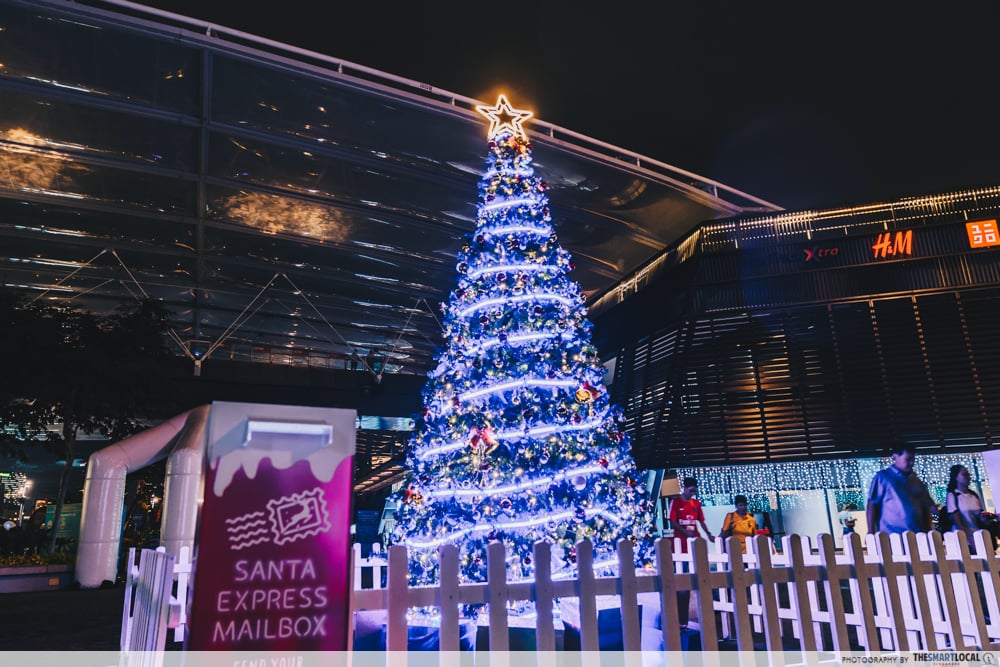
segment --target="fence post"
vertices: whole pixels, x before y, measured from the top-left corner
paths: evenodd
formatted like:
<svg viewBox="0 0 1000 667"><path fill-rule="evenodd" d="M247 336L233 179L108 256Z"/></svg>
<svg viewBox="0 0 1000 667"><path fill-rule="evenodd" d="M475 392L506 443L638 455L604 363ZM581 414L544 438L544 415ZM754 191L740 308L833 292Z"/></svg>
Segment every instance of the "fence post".
<svg viewBox="0 0 1000 667"><path fill-rule="evenodd" d="M984 601L987 606L983 614L977 620L983 629L982 641L984 650L988 648L992 649L996 646L992 642L992 638L1000 636L1000 608L998 603L997 594L1000 589L1000 560L995 556L993 536L985 530L980 530L973 535L977 554L981 560L981 575L980 580L984 590ZM989 623L985 623L984 616L990 619Z"/></svg>
<svg viewBox="0 0 1000 667"><path fill-rule="evenodd" d="M810 580L815 581L816 577L811 576L810 569L805 562L803 547L803 536L794 534L786 538L785 547L789 552L789 600L793 614L793 624L797 630L798 637L801 650L809 654L814 654L817 649L815 632L813 626L813 617L808 592L808 584Z"/></svg>
<svg viewBox="0 0 1000 667"><path fill-rule="evenodd" d="M458 610L459 592L459 560L458 547L453 544L444 544L439 547L439 573L438 602L440 613L439 641L441 652L457 652L460 647L459 634L459 626L460 622Z"/></svg>
<svg viewBox="0 0 1000 667"><path fill-rule="evenodd" d="M662 635L663 651L669 651L668 655L678 656L680 648L680 637L677 592L677 575L673 558L673 538L657 538L654 544L657 562L657 578L659 583L660 597L661 631ZM673 664L681 664L680 658L674 658Z"/></svg>
<svg viewBox="0 0 1000 667"><path fill-rule="evenodd" d="M504 543L496 541L487 544L487 595L489 626L489 646L490 652L497 660L495 667L507 667L509 660L507 656L509 649L509 634L507 614L508 593L507 578L506 552Z"/></svg>
<svg viewBox="0 0 1000 667"><path fill-rule="evenodd" d="M851 651L844 608L843 591L843 583L850 578L848 568L838 563L835 554L833 536L829 534L819 535L819 549L820 561L825 572L824 585L828 611L830 619L830 629L833 646L833 650L839 653Z"/></svg>
<svg viewBox="0 0 1000 667"><path fill-rule="evenodd" d="M554 604L554 590L551 569L551 545L546 541L538 541L533 546L533 552L535 571L534 591L533 595L536 612L536 648L539 655L539 664L542 664L541 657L547 652L554 652L556 649L553 608Z"/></svg>
<svg viewBox="0 0 1000 667"><path fill-rule="evenodd" d="M135 562L136 547L130 547L125 569L125 589L120 642L120 651L127 651L131 648L130 644L133 607L133 597L132 593L138 577L138 568Z"/></svg>
<svg viewBox="0 0 1000 667"><path fill-rule="evenodd" d="M892 548L889 534L880 532L875 535L875 550L879 559L884 610L890 619L891 626L888 630L891 649L898 651L909 650L909 643L898 583L901 577L906 578L906 572L902 563L897 563L895 559L897 553ZM902 558L903 554L898 554Z"/></svg>
<svg viewBox="0 0 1000 667"><path fill-rule="evenodd" d="M852 610L857 618L857 630L859 643L869 654L874 650L878 650L879 644L875 623L872 596L873 588L876 584L871 575L877 569L867 563L863 549L861 536L856 533L852 533L844 536L844 552L847 558L847 563L851 577L850 584L850 590L852 602Z"/></svg>
<svg viewBox="0 0 1000 667"><path fill-rule="evenodd" d="M963 533L949 533L943 536L937 531L927 532L928 544L928 552L926 556L937 568L937 584L940 588L940 597L932 587L931 592L935 599L937 609L943 608L947 625L947 633L951 638L951 648L968 648L962 628L972 627L978 642L985 638L985 634L976 632L977 618L981 621L982 610L976 585L975 566L971 559ZM959 559L948 559L949 552L953 555L957 554ZM973 608L978 611L970 613ZM935 630L935 641L938 634Z"/></svg>
<svg viewBox="0 0 1000 667"><path fill-rule="evenodd" d="M688 550L692 558L694 580L696 588L695 592L698 606L702 648L709 647L705 657L707 664L718 664L718 657L716 652L718 645L718 634L715 622L711 563L709 561L707 552L708 542L701 538L688 538Z"/></svg>
<svg viewBox="0 0 1000 667"><path fill-rule="evenodd" d="M620 539L617 546L618 566L618 587L623 645L627 660L630 652L637 652L641 650L640 625L634 555L632 542L628 539Z"/></svg>
<svg viewBox="0 0 1000 667"><path fill-rule="evenodd" d="M776 587L779 583L787 582L787 568L781 568L773 563L771 547L773 543L770 536L760 535L754 535L752 539L757 562L756 578L763 619L763 630L765 638L765 645L770 653L783 664L784 660L780 620L778 613L778 603Z"/></svg>
<svg viewBox="0 0 1000 667"><path fill-rule="evenodd" d="M752 576L745 566L741 547L738 537L731 536L726 539L725 544L728 551L729 585L729 596L734 610L733 617L738 651L753 651L754 647L749 615L747 611L749 605L748 588L751 584Z"/></svg>
<svg viewBox="0 0 1000 667"><path fill-rule="evenodd" d="M599 651L599 635L595 577L593 569L593 549L590 540L583 540L576 543L575 547L577 558L577 587L580 621L580 634L581 650L584 654L584 665L588 664L588 653L592 653Z"/></svg>
<svg viewBox="0 0 1000 667"><path fill-rule="evenodd" d="M183 642L186 634L188 620L187 615L187 609L190 579L192 570L191 547L184 545L179 550L178 559L175 563L174 567L176 578L176 598L172 603L172 611L175 606L177 610L176 622L171 621L174 632L174 642Z"/></svg>
<svg viewBox="0 0 1000 667"><path fill-rule="evenodd" d="M406 547L398 545L389 548L388 593L388 602L386 636L386 649L391 652L397 651L404 652L408 649L408 632L407 613L409 605L408 594L408 556Z"/></svg>
<svg viewBox="0 0 1000 667"><path fill-rule="evenodd" d="M162 664L168 626L171 591L173 582L174 556L164 551L143 549L140 553L138 573L135 583L135 604L131 606L132 618L128 625L129 631L120 663L128 667L147 666L157 667Z"/></svg>
<svg viewBox="0 0 1000 667"><path fill-rule="evenodd" d="M902 535L908 557L909 573L906 589L910 592L913 608L917 618L918 629L914 635L922 640L921 648L929 650L936 647L935 631L929 603L928 588L927 581L934 581L938 573L935 566L921 557L921 551L918 544L918 537L923 541L927 537L924 532L919 536L915 533L908 531Z"/></svg>

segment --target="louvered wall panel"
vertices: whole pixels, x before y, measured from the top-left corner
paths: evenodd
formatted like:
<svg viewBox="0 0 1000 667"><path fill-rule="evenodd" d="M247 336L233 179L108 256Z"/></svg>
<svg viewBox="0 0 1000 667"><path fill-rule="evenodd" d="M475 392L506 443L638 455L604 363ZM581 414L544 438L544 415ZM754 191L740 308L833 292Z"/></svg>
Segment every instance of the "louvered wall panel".
<svg viewBox="0 0 1000 667"><path fill-rule="evenodd" d="M621 387L624 395L618 402L624 413L626 430L631 434L633 451L638 455L642 450L644 443L639 427L643 410L643 394L647 381L646 373L649 351L649 338L642 342L638 342L629 354L625 354L618 365L619 377L616 384Z"/></svg>
<svg viewBox="0 0 1000 667"><path fill-rule="evenodd" d="M721 365L717 365L717 338L727 330L731 330L734 324L724 317L717 332L714 320L702 320L691 323L679 352L681 356L678 363L683 372L678 374L676 380L677 397L684 409L673 413L674 417L666 429L669 457L695 462L724 460L725 452L724 412L720 388Z"/></svg>
<svg viewBox="0 0 1000 667"><path fill-rule="evenodd" d="M839 438L851 448L867 450L876 449L891 438L891 429L879 354L877 349L871 313L867 303L835 304L831 310L837 345L836 351L839 362L839 374L846 418L835 426Z"/></svg>
<svg viewBox="0 0 1000 667"><path fill-rule="evenodd" d="M635 348L630 364L626 363L624 372L620 373L616 383L619 388L625 387L625 395L611 393L618 405L622 406L626 419L626 427L632 438L632 451L638 462L650 457L649 452L655 447L660 438L659 431L663 413L669 404L670 378L673 361L677 358L676 351L677 330L673 330L653 337Z"/></svg>
<svg viewBox="0 0 1000 667"><path fill-rule="evenodd" d="M824 306L798 309L785 313L783 324L789 352L790 364L795 374L793 381L797 397L802 407L802 419L806 426L805 435L810 455L827 456L846 455L850 451L838 444L831 426L843 417L837 377L837 362L828 311Z"/></svg>
<svg viewBox="0 0 1000 667"><path fill-rule="evenodd" d="M978 293L962 294L961 303L968 328L968 334L972 349L972 359L978 385L981 390L980 398L984 407L987 424L985 428L991 439L996 438L1000 429L1000 293L995 289Z"/></svg>
<svg viewBox="0 0 1000 667"><path fill-rule="evenodd" d="M983 431L986 421L975 377L963 314L954 293L948 293L918 298L917 305L926 351L928 368L937 409L940 440L951 446L981 445Z"/></svg>
<svg viewBox="0 0 1000 667"><path fill-rule="evenodd" d="M730 284L695 289L693 293L694 305L699 311L708 312L725 311L740 307L743 302L741 286L737 284Z"/></svg>
<svg viewBox="0 0 1000 667"><path fill-rule="evenodd" d="M1000 283L1000 263L995 252L981 253L970 254L965 257L968 264L968 273L973 284L995 284Z"/></svg>
<svg viewBox="0 0 1000 667"><path fill-rule="evenodd" d="M696 280L700 283L709 283L738 281L740 277L739 266L739 258L736 252L728 252L724 253L716 253L704 255L698 265Z"/></svg>
<svg viewBox="0 0 1000 667"><path fill-rule="evenodd" d="M969 249L963 220L960 224L940 224L915 231L914 248L914 255L929 257L940 257L962 253Z"/></svg>
<svg viewBox="0 0 1000 667"><path fill-rule="evenodd" d="M874 308L877 322L878 334L887 382L887 393L889 397L889 417L893 426L893 432L916 442L935 437L937 432L936 405L931 393L930 381L924 359L923 347L917 327L916 316L911 298L874 301Z"/></svg>

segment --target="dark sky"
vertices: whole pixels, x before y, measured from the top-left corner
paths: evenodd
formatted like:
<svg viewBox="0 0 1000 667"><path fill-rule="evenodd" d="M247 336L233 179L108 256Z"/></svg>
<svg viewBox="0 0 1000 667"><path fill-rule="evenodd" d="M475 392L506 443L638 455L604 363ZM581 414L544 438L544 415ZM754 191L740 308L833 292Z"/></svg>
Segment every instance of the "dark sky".
<svg viewBox="0 0 1000 667"><path fill-rule="evenodd" d="M791 209L820 208L1000 184L1000 134L995 99L1000 61L1000 10L996 2L906 3L832 3L606 2L597 4L574 2L503 3L393 2L358 0L349 3L150 0L144 4L280 41L487 101L505 90L515 106L533 109L540 119L719 181Z"/></svg>

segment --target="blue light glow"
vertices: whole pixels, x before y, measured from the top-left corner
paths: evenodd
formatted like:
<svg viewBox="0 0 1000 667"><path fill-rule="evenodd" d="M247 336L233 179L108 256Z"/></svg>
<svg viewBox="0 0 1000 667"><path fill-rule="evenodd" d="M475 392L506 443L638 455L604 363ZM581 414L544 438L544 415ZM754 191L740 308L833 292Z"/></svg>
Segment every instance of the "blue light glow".
<svg viewBox="0 0 1000 667"><path fill-rule="evenodd" d="M468 271L467 275L470 280L474 279L486 273L511 272L535 272L548 271L555 273L559 271L561 267L554 265L531 263L533 264L499 265L489 265L473 270Z"/></svg>
<svg viewBox="0 0 1000 667"><path fill-rule="evenodd" d="M423 408L407 450L408 480L396 496L399 503L394 541L411 547L411 584L431 584L437 581L436 557L432 550L447 542L459 545L461 578L466 581L485 581L486 546L497 539L505 542L511 582L532 577L532 547L538 539L551 541L556 572L575 570L575 542L587 538L594 546L594 559L603 569L614 566L618 540L632 538L638 566L651 561L654 520L618 409L611 405L602 381L606 370L590 339L591 326L579 285L570 279L571 257L556 241L544 185L531 169L531 147L525 138L502 129L491 139L480 188L476 228L456 255L457 285L443 308L444 346L423 389Z"/></svg>
<svg viewBox="0 0 1000 667"><path fill-rule="evenodd" d="M510 303L519 303L537 301L554 301L569 306L573 304L572 300L561 295L536 293L537 294L529 294L495 298L483 300L468 307L459 312L459 317L466 317L471 314L492 306L498 306Z"/></svg>

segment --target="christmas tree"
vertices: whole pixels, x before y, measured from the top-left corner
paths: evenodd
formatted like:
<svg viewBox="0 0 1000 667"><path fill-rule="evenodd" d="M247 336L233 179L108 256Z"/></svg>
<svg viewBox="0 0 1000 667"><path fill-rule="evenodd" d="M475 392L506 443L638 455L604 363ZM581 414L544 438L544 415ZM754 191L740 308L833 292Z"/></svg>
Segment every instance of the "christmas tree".
<svg viewBox="0 0 1000 667"><path fill-rule="evenodd" d="M436 583L437 548L446 542L458 545L463 580L486 581L486 544L497 539L506 543L509 581L533 577L532 546L539 540L551 541L556 576L575 572L575 543L586 538L594 545L595 571L614 572L618 540L632 538L639 563L647 562L653 541L651 508L638 477L618 408L610 405L602 380L605 370L591 341L592 326L578 285L568 276L573 268L570 255L559 243L551 222L545 183L533 173L532 147L521 125L533 114L513 108L502 94L496 106L478 108L491 122L485 170L479 186L476 229L457 257L458 284L443 307L445 346L423 390L424 407L407 450L409 478L401 493L394 542L409 547L412 584Z"/></svg>

